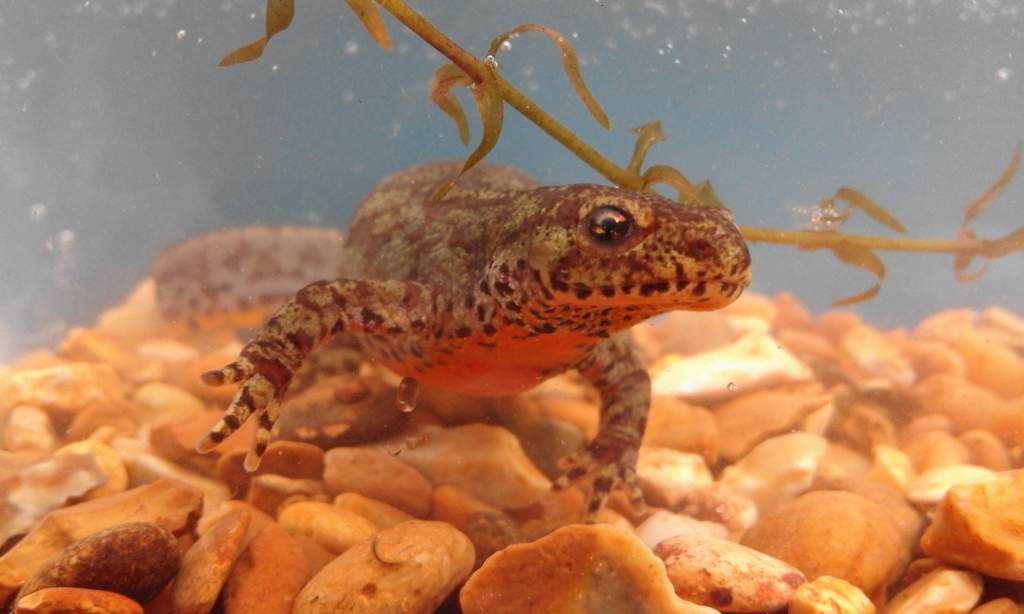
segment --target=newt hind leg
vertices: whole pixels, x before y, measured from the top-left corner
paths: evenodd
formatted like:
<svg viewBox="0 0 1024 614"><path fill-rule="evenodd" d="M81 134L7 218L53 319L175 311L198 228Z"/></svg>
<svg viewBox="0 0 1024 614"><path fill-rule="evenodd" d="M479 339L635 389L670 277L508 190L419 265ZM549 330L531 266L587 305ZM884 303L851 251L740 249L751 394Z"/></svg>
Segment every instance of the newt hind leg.
<svg viewBox="0 0 1024 614"><path fill-rule="evenodd" d="M636 464L650 403L650 378L631 346L627 337L620 334L596 345L577 366L578 371L599 390L602 400L599 432L587 447L561 461L566 472L554 482L554 489L561 489L573 484L582 488L587 495L587 521L593 521L611 493L618 485L625 488L632 504L639 509L644 505L643 495L637 481Z"/></svg>
<svg viewBox="0 0 1024 614"><path fill-rule="evenodd" d="M408 282L344 280L316 282L305 287L279 309L243 348L238 359L224 367L203 374L202 379L207 385L241 384L224 415L197 444L197 451L208 452L235 431L251 416L256 415L258 422L252 446L245 460L245 469L255 471L270 441L272 429L278 417L280 406L293 378L307 356L318 346L334 335L344 332L361 332L382 335L403 335L412 332L412 322L423 322L430 313L433 302L430 290L421 284Z"/></svg>

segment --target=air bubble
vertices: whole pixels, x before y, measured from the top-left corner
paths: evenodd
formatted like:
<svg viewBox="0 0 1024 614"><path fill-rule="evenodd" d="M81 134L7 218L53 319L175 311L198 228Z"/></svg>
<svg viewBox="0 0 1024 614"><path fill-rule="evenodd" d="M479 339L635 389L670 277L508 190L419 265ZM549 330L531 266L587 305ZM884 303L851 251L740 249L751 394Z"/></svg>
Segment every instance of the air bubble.
<svg viewBox="0 0 1024 614"><path fill-rule="evenodd" d="M415 408L417 403L419 392L419 385L416 379L406 377L401 380L396 392L396 405L398 410L404 413L411 413Z"/></svg>
<svg viewBox="0 0 1024 614"><path fill-rule="evenodd" d="M1000 82L1007 82L1012 76L1013 72L1011 68L1007 67L1000 67L995 73L996 80Z"/></svg>
<svg viewBox="0 0 1024 614"><path fill-rule="evenodd" d="M512 46L510 40L506 40L501 43L500 48L503 51L507 51L511 50Z"/></svg>
<svg viewBox="0 0 1024 614"><path fill-rule="evenodd" d="M353 55L359 52L359 44L354 41L347 41L344 46L344 53L347 55Z"/></svg>
<svg viewBox="0 0 1024 614"><path fill-rule="evenodd" d="M41 222L47 217L48 209L44 203L34 203L29 208L29 216L32 221L37 222Z"/></svg>
<svg viewBox="0 0 1024 614"><path fill-rule="evenodd" d="M738 388L738 386L733 382L728 382L727 386L727 390L731 392L735 392Z"/></svg>
<svg viewBox="0 0 1024 614"><path fill-rule="evenodd" d="M187 34L187 30L181 29L176 34L176 39L180 41L186 38Z"/></svg>
<svg viewBox="0 0 1024 614"><path fill-rule="evenodd" d="M499 65L494 55L487 55L484 59L484 64L492 69L496 69Z"/></svg>

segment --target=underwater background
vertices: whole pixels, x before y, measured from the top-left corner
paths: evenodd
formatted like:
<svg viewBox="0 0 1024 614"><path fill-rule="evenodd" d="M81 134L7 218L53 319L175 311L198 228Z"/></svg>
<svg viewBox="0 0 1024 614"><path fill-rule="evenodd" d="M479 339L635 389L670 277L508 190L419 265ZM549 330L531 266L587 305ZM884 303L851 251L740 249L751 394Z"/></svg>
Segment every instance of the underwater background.
<svg viewBox="0 0 1024 614"><path fill-rule="evenodd" d="M359 199L381 175L423 160L466 156L450 120L428 101L427 84L442 57L387 16L396 49L388 55L373 44L347 6L339 2L299 2L292 26L269 43L261 61L218 69L220 57L263 34L263 0L192 2L161 0L0 1L0 360L56 340L69 326L90 321L147 275L153 258L171 243L220 227L269 222L344 226ZM896 2L585 0L496 2L443 0L412 4L464 47L481 55L494 35L527 21L550 25L570 37L580 56L585 78L614 125L607 133L591 120L564 80L556 48L541 35L522 35L498 59L507 78L604 154L624 165L635 141L628 128L659 119L669 140L652 148L647 164L672 164L694 181L708 178L741 225L791 228L808 225L807 209L843 185L861 190L901 218L913 237L953 239L965 205L995 180L1024 136L1024 5L996 0L903 0ZM954 279L950 256L882 253L890 272L877 299L854 308L880 326L910 325L931 312L950 307L999 305L1024 313L1024 256L1020 252L994 262L981 281L963 285ZM754 290L771 294L788 289L815 311L873 284L871 275L840 265L828 252L801 252L791 247L754 245ZM516 164L545 183L605 182L597 174L508 107L501 139L488 160ZM998 237L1024 224L1024 182L1019 177L973 226L982 237ZM860 234L890 234L856 215L842 230ZM474 143L480 130L471 112Z"/></svg>

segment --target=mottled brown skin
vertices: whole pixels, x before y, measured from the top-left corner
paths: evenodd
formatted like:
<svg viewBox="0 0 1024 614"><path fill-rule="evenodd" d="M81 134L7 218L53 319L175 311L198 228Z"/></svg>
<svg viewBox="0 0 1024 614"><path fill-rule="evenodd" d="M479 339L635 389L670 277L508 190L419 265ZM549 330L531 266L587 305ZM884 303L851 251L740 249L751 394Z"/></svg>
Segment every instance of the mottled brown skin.
<svg viewBox="0 0 1024 614"><path fill-rule="evenodd" d="M430 194L458 171L458 163L444 162L417 166L383 179L360 204L341 251L338 280L311 282L278 310L232 364L203 376L207 384L242 383L225 416L198 445L209 451L255 413L260 423L246 466L254 468L268 443L283 395L306 356L329 338L344 334L355 340L369 358L425 385L477 396L507 395L523 391L558 373L575 368L599 390L602 398L600 430L591 445L565 461L567 470L555 487L574 482L590 493L590 512L596 512L614 487L624 483L639 500L634 469L650 400L649 378L621 331L653 315L675 309L710 310L731 303L749 282L749 254L727 210L684 206L656 195L587 184L541 188L515 168L483 165L466 175L441 202L429 204ZM239 299L237 286L223 299L206 284L204 292L182 293L182 279L209 274L209 262L198 268L185 243L177 257L164 257L155 274L159 288L178 284L176 293L163 292L161 303L168 313L217 312L222 301L241 308L262 298ZM628 233L617 226L614 242L595 225L610 208L627 219Z"/></svg>

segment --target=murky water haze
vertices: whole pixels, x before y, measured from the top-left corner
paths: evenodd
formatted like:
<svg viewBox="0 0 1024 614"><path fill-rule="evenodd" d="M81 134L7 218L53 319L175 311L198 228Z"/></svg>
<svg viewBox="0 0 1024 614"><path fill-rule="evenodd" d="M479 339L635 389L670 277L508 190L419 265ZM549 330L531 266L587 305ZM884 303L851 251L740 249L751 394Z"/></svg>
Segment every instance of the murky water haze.
<svg viewBox="0 0 1024 614"><path fill-rule="evenodd" d="M146 275L153 257L172 242L225 225L288 222L343 226L359 198L379 176L421 160L466 155L448 119L429 103L425 87L442 58L388 17L396 48L390 55L375 47L342 3L300 2L293 26L270 43L262 61L228 69L217 68L218 58L262 33L262 2L231 0L197 3L166 0L45 2L0 1L0 357L57 338L64 326L88 322ZM741 224L795 228L808 220L793 209L808 207L843 184L862 190L900 216L915 237L952 238L964 205L996 178L1024 133L1024 5L999 1L863 2L531 2L418 2L414 5L462 45L481 54L494 34L524 22L546 23L573 37L588 81L615 125L608 134L595 125L564 83L555 49L540 35L519 37L499 60L504 75L605 154L624 164L633 146L630 127L659 118L670 141L655 146L647 161L675 165L694 180L709 178ZM997 261L980 283L957 284L947 256L887 255L890 275L878 299L856 308L873 322L905 326L942 307L999 305L1024 312L1020 281L1024 255ZM830 255L763 246L754 248L756 291L791 290L815 310L872 284L869 276L837 264ZM509 108L501 142L489 159L517 164L546 183L600 181L588 168ZM1018 180L974 227L984 236L998 236L1024 224L1024 181ZM848 232L882 232L860 220L845 227Z"/></svg>

